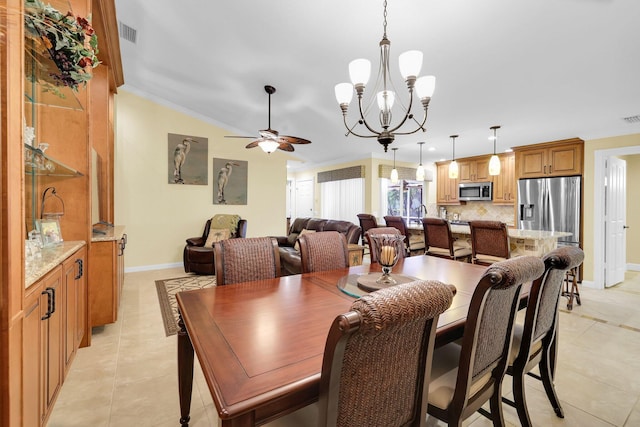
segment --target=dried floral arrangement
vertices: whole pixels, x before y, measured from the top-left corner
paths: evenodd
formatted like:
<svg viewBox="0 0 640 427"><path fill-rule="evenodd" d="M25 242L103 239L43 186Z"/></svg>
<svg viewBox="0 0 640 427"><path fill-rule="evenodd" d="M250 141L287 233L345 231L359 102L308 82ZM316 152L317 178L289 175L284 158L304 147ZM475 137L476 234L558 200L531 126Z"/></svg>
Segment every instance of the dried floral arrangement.
<svg viewBox="0 0 640 427"><path fill-rule="evenodd" d="M50 5L38 0L25 0L24 7L27 64L27 74L31 80L60 95L60 91L55 87L66 86L76 91L80 85L84 86L92 76L91 69L99 65L97 38L94 30L86 18L75 16L72 12L62 13Z"/></svg>

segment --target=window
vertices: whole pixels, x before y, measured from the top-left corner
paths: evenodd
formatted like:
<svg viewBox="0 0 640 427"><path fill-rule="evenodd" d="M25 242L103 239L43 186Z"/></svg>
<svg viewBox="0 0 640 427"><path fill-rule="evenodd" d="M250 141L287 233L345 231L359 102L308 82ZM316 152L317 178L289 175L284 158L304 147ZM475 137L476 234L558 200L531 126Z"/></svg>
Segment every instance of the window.
<svg viewBox="0 0 640 427"><path fill-rule="evenodd" d="M364 178L354 178L335 181L324 182L320 184L321 202L321 218L345 220L358 224L357 214L364 211Z"/></svg>
<svg viewBox="0 0 640 427"><path fill-rule="evenodd" d="M382 179L381 193L382 209L384 215L403 216L408 225L412 222L416 223L420 223L426 208L423 203L423 182L407 180L400 180L397 184L393 184L387 179Z"/></svg>

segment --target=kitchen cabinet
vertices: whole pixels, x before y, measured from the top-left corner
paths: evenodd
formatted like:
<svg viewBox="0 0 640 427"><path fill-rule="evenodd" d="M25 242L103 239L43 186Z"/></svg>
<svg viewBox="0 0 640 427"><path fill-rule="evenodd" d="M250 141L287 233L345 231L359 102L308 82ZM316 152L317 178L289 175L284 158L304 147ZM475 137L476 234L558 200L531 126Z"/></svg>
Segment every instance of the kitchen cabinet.
<svg viewBox="0 0 640 427"><path fill-rule="evenodd" d="M449 162L444 163L436 163L437 167L437 205L457 205L461 204L458 197L458 188L459 180L449 178L448 170L449 168Z"/></svg>
<svg viewBox="0 0 640 427"><path fill-rule="evenodd" d="M472 182L487 182L491 180L488 169L490 157L484 156L481 158L464 160L458 161L459 165L459 183Z"/></svg>
<svg viewBox="0 0 640 427"><path fill-rule="evenodd" d="M515 174L515 156L512 152L505 154L500 154L499 156L501 167L500 174L493 177L493 204L513 205L517 197L517 192Z"/></svg>
<svg viewBox="0 0 640 427"><path fill-rule="evenodd" d="M27 427L39 427L45 425L75 354L86 329L86 310L83 268L86 251L82 242L78 242L61 258L55 254L48 253L45 264L49 262L56 265L25 289L25 313L23 323L23 401L23 425Z"/></svg>
<svg viewBox="0 0 640 427"><path fill-rule="evenodd" d="M124 256L127 239L122 226L117 226L106 231L106 235L100 235L93 238L90 250L89 261L91 268L89 274L89 301L91 317L90 322L92 327L113 323L117 320L118 311L124 278Z"/></svg>
<svg viewBox="0 0 640 427"><path fill-rule="evenodd" d="M517 178L534 178L541 177L562 176L581 175L583 171L584 153L584 141L577 138L519 147L513 147L516 154L516 166Z"/></svg>

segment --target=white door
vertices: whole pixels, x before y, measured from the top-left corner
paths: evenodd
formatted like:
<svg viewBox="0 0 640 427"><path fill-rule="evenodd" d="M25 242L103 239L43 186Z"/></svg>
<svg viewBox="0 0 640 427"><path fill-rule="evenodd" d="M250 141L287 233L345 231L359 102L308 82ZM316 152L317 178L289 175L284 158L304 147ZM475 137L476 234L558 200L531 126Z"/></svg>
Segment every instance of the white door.
<svg viewBox="0 0 640 427"><path fill-rule="evenodd" d="M624 280L626 265L626 241L625 237L626 207L626 161L620 159L615 157L609 157L605 164L605 175L606 179L605 196L605 287L609 287L621 282Z"/></svg>
<svg viewBox="0 0 640 427"><path fill-rule="evenodd" d="M296 208L295 215L291 218L304 217L313 217L314 199L314 183L313 178L309 180L296 181L295 201L296 199Z"/></svg>

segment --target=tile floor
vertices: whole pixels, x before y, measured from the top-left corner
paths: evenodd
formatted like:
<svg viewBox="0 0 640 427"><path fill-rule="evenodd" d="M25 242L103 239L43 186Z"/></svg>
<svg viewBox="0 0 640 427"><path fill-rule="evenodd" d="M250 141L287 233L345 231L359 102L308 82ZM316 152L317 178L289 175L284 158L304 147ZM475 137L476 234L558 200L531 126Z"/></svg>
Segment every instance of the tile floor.
<svg viewBox="0 0 640 427"><path fill-rule="evenodd" d="M89 426L100 427L142 426L175 427L179 425L179 408L177 387L176 336L165 337L154 280L184 276L182 268L169 269L126 274L118 323L94 329L92 346L79 350L48 423L49 427ZM557 418L547 401L541 383L531 378L527 380L527 398L533 422L537 426L640 426L640 292L640 272L628 272L624 283L604 291L581 288L582 306L575 305L572 312L567 311L563 298L560 317L560 343L556 387L565 411L565 419ZM218 425L218 419L210 394L199 368L196 364L190 426L196 427ZM314 425L315 407L311 407L271 423L271 427ZM465 422L465 426L479 427L492 425L487 419L477 414ZM505 405L504 410L508 427L519 425L515 410ZM504 395L510 395L511 382L505 380ZM445 425L430 417L428 425L432 427Z"/></svg>

